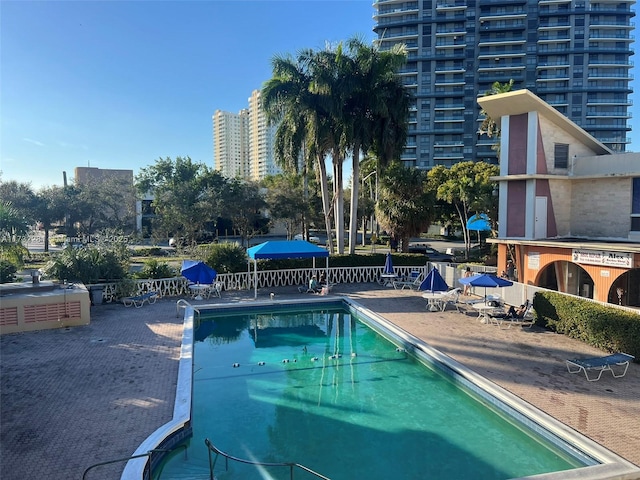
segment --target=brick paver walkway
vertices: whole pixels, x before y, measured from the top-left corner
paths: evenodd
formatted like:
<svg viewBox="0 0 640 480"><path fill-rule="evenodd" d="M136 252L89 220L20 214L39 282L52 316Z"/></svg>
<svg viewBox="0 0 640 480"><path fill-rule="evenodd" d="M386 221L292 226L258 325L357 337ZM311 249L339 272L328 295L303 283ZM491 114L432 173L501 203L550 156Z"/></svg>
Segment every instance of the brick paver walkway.
<svg viewBox="0 0 640 480"><path fill-rule="evenodd" d="M114 304L91 307L92 320L89 326L1 336L0 341L0 479L11 480L45 478L49 480L81 479L84 469L98 462L129 456L148 435L172 417L181 333L181 319L176 317L175 299L164 299L139 309ZM632 364L625 378L613 379L606 371L599 382L587 382L583 375L568 375L564 361L568 358L603 354L577 341L539 329L501 328L479 323L473 313L426 312L424 300L415 292L368 285L336 285L336 292L347 294L450 356L632 462L640 466L640 365ZM93 470L87 479L118 479L124 463ZM250 300L253 294L224 292L222 301ZM275 290L277 299L300 294L289 288ZM260 295L268 298L268 291Z"/></svg>

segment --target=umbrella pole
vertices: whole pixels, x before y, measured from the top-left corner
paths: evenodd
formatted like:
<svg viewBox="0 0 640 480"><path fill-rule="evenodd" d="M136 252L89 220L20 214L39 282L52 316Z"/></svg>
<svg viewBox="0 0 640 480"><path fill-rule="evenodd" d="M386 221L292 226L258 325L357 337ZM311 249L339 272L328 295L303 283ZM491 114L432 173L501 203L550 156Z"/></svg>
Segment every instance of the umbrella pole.
<svg viewBox="0 0 640 480"><path fill-rule="evenodd" d="M257 299L257 260L254 259L254 299Z"/></svg>

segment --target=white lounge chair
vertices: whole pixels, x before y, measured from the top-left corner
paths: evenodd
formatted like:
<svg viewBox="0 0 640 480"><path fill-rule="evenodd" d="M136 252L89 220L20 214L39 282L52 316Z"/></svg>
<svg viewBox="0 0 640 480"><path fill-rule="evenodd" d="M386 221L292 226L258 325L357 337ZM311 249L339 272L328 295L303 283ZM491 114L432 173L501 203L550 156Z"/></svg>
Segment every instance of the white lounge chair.
<svg viewBox="0 0 640 480"><path fill-rule="evenodd" d="M606 356L582 359L566 360L568 373L578 373L583 371L588 381L595 381L599 380L603 372L607 370L611 372L614 378L619 378L625 376L630 362L636 357L623 353L617 353ZM597 377L588 375L591 370L597 372ZM620 367L617 374L613 368L614 366Z"/></svg>
<svg viewBox="0 0 640 480"><path fill-rule="evenodd" d="M421 272L413 271L409 277L403 280L399 280L393 281L393 287L396 289L402 289L409 288L413 290L418 290L423 280L423 276Z"/></svg>
<svg viewBox="0 0 640 480"><path fill-rule="evenodd" d="M459 298L461 294L462 288L455 288L445 293L440 301L441 310L444 312L446 310L447 306L451 305L455 307L458 312L460 312L460 303Z"/></svg>

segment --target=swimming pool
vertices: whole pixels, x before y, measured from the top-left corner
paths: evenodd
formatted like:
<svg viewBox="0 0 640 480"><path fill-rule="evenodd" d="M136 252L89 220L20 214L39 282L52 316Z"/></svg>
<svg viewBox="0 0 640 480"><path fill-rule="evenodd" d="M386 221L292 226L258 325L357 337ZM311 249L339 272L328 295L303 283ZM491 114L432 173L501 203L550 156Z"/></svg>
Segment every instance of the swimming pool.
<svg viewBox="0 0 640 480"><path fill-rule="evenodd" d="M208 473L208 460L203 438L210 438L217 447L239 457L261 461L297 461L335 480L341 478L508 478L569 469L606 462L575 446L581 442L560 439L551 432L554 422L515 410L502 391L489 393L464 368L352 302L318 303L319 311L304 314L291 325L270 304L244 309L216 309L214 323L203 318L194 341L192 434L187 464L179 454L165 466L160 479L175 478L181 472ZM225 464L219 461L216 471L217 478L262 478L255 468L231 464L228 473L219 468ZM583 468L581 478L608 478L589 474L590 468ZM288 472L270 472L273 478L288 478ZM547 474L546 478L562 478L562 474ZM202 333L211 327L211 336Z"/></svg>

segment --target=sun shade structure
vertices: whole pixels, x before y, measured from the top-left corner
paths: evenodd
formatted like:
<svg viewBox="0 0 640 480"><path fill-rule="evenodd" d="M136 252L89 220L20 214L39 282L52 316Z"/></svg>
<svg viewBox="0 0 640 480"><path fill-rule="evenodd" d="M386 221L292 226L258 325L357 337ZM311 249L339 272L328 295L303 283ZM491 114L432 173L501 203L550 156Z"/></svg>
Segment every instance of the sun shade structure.
<svg viewBox="0 0 640 480"><path fill-rule="evenodd" d="M217 275L217 271L202 261L188 260L184 260L181 269L181 275L186 278L191 282L205 285L212 284Z"/></svg>
<svg viewBox="0 0 640 480"><path fill-rule="evenodd" d="M485 301L486 299L486 288L492 288L512 286L513 282L503 278L498 277L492 274L486 273L481 273L473 276L459 279L459 282L465 285L468 284L475 287L485 287Z"/></svg>
<svg viewBox="0 0 640 480"><path fill-rule="evenodd" d="M443 292L448 291L449 287L437 268L434 267L420 285L418 290L424 291L439 292Z"/></svg>
<svg viewBox="0 0 640 480"><path fill-rule="evenodd" d="M326 258L326 282L329 283L329 271L328 264L329 252L323 248L306 241L268 241L261 244L251 247L247 251L248 258L254 261L254 298L257 298L257 260L262 259L279 259L302 258L314 258L313 267L315 270L315 258Z"/></svg>

